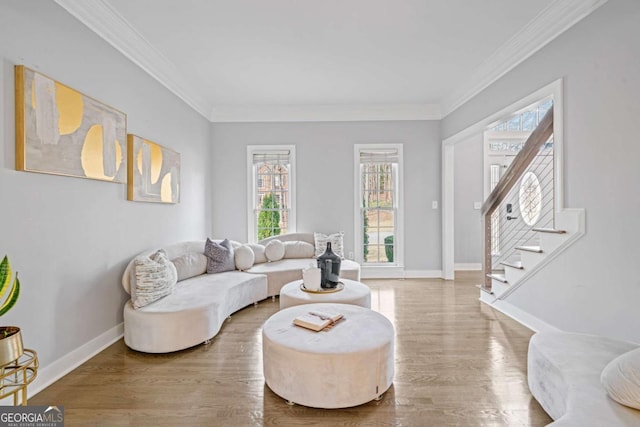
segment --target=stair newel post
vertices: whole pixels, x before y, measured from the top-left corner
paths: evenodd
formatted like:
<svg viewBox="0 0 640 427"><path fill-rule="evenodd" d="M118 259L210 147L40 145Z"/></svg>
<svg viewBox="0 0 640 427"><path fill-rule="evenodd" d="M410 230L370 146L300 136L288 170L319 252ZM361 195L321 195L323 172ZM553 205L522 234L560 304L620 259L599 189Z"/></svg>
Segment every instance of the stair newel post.
<svg viewBox="0 0 640 427"><path fill-rule="evenodd" d="M490 293L492 286L492 280L488 275L492 273L492 258L491 254L492 242L492 224L491 217L496 208L495 205L482 216L484 238L483 239L483 288Z"/></svg>

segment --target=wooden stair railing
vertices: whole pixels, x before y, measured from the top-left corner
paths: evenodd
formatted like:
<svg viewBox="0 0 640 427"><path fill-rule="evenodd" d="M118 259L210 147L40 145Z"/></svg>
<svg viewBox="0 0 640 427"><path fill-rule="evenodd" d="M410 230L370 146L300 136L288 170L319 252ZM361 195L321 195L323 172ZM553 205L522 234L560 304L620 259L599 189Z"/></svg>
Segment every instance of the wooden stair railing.
<svg viewBox="0 0 640 427"><path fill-rule="evenodd" d="M484 203L481 210L483 234L483 290L491 291L491 283L492 263L491 248L492 224L491 217L512 188L513 188L531 163L537 156L541 148L549 139L553 133L553 107L551 107L526 141L523 147L488 197Z"/></svg>

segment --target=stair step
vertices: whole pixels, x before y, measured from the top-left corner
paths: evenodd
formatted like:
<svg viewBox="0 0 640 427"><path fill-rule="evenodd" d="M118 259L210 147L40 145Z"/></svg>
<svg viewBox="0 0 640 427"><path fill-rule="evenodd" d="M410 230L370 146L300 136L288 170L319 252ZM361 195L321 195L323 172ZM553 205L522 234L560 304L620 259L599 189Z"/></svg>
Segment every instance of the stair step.
<svg viewBox="0 0 640 427"><path fill-rule="evenodd" d="M528 252L541 253L543 252L540 246L520 246L515 248L517 250L526 251Z"/></svg>
<svg viewBox="0 0 640 427"><path fill-rule="evenodd" d="M480 289L483 292L492 295L494 294L492 290L487 288L483 285L476 285L476 287Z"/></svg>
<svg viewBox="0 0 640 427"><path fill-rule="evenodd" d="M559 229L551 228L533 228L532 231L544 233L560 234L564 234L568 231Z"/></svg>
<svg viewBox="0 0 640 427"><path fill-rule="evenodd" d="M502 265L516 269L523 270L524 268L521 261L511 262L504 261L499 263Z"/></svg>
<svg viewBox="0 0 640 427"><path fill-rule="evenodd" d="M508 282L506 278L503 274L487 274L486 276L490 278L506 284Z"/></svg>

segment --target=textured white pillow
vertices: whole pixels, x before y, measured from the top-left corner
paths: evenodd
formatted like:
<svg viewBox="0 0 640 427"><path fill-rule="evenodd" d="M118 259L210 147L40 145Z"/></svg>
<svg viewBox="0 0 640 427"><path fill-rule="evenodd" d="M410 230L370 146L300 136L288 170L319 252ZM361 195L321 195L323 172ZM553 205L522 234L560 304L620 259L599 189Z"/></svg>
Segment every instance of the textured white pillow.
<svg viewBox="0 0 640 427"><path fill-rule="evenodd" d="M138 309L172 293L174 285L177 281L177 274L175 266L168 258L164 250L161 249L156 252L148 256L140 256L134 259L133 275L136 279L131 282L131 298L134 309Z"/></svg>
<svg viewBox="0 0 640 427"><path fill-rule="evenodd" d="M281 260L284 256L285 252L285 248L283 242L279 240L273 240L269 241L265 247L265 255L268 261L276 261Z"/></svg>
<svg viewBox="0 0 640 427"><path fill-rule="evenodd" d="M334 253L344 259L343 240L344 232L338 232L333 234L327 235L318 232L314 232L315 250L315 257L322 255L326 250L327 242L331 242L332 250Z"/></svg>
<svg viewBox="0 0 640 427"><path fill-rule="evenodd" d="M190 252L171 260L175 267L177 272L177 280L179 281L207 273L206 272L207 264L207 257L202 253Z"/></svg>
<svg viewBox="0 0 640 427"><path fill-rule="evenodd" d="M601 373L601 383L611 398L621 404L636 409L640 409L640 348L622 354L608 363Z"/></svg>
<svg viewBox="0 0 640 427"><path fill-rule="evenodd" d="M234 255L236 268L241 271L249 269L253 265L254 261L254 252L250 247L246 245L242 245L236 249Z"/></svg>
<svg viewBox="0 0 640 427"><path fill-rule="evenodd" d="M252 250L254 254L254 264L264 263L268 261L265 254L265 246L260 244L251 244L251 243L246 246L249 246Z"/></svg>
<svg viewBox="0 0 640 427"><path fill-rule="evenodd" d="M307 242L301 241L288 241L284 243L284 247L285 251L284 258L288 259L299 258L313 258L315 250L314 245Z"/></svg>

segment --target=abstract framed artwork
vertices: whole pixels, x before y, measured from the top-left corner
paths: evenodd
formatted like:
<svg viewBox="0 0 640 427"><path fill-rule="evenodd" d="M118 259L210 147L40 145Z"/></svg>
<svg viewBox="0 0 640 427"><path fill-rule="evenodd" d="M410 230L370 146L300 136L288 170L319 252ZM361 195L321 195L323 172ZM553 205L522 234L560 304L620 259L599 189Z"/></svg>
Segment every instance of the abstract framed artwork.
<svg viewBox="0 0 640 427"><path fill-rule="evenodd" d="M128 200L133 201L168 203L179 203L180 197L180 175L181 157L179 153L158 144L135 135L129 133L127 151L128 167L127 178L128 176L127 195Z"/></svg>
<svg viewBox="0 0 640 427"><path fill-rule="evenodd" d="M29 68L19 65L15 67L16 107L16 170L86 178L121 183L126 182L126 114Z"/></svg>

